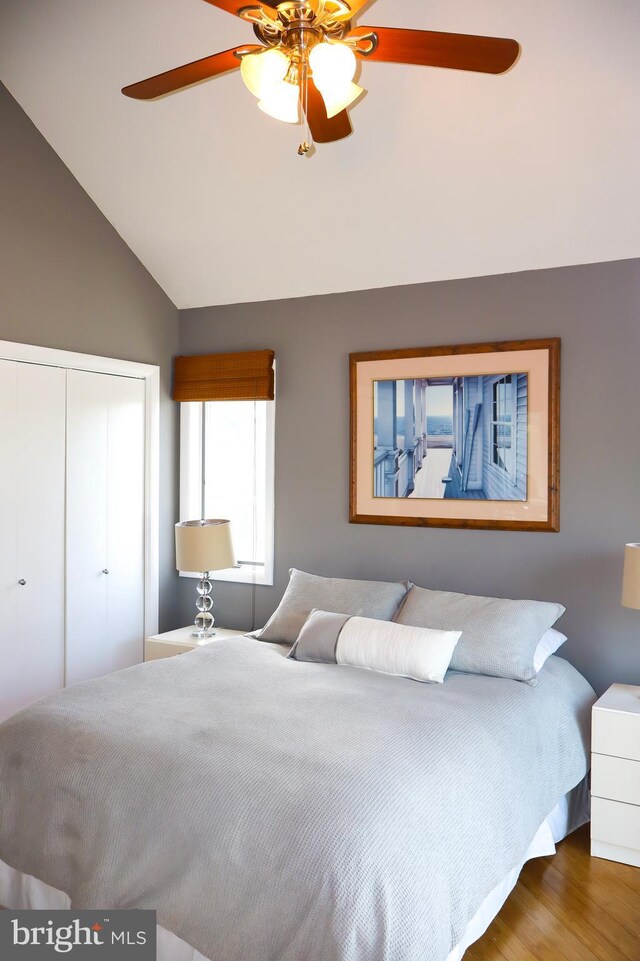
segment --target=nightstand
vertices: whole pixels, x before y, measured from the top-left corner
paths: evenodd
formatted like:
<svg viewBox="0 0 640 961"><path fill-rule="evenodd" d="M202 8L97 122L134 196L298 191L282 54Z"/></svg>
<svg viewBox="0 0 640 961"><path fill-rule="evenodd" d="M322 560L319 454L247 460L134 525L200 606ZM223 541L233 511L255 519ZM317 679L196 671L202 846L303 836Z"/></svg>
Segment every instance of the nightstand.
<svg viewBox="0 0 640 961"><path fill-rule="evenodd" d="M243 636L246 632L217 627L215 636L206 640L199 640L193 636L193 625L176 630L147 637L145 643L145 661L169 657L185 653L201 646L220 640Z"/></svg>
<svg viewBox="0 0 640 961"><path fill-rule="evenodd" d="M592 784L591 854L595 856L640 867L640 687L615 684L594 705L592 717Z"/></svg>

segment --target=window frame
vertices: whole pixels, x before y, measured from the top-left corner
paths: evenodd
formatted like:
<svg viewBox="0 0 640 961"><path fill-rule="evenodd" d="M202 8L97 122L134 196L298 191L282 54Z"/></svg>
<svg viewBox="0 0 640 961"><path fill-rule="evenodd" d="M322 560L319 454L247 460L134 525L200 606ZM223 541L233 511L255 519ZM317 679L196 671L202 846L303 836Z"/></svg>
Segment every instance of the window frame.
<svg viewBox="0 0 640 961"><path fill-rule="evenodd" d="M204 434L203 429L205 402L180 402L180 519L194 519L203 515L205 479L203 475ZM223 582L242 583L272 586L274 582L275 511L275 401L250 401L240 401L249 404L266 404L266 441L265 464L266 482L264 494L265 502L265 563L263 569L251 564L240 565L234 569L211 573L211 580ZM181 577L200 578L201 572L179 571ZM225 403L225 401L215 401L211 403Z"/></svg>
<svg viewBox="0 0 640 961"><path fill-rule="evenodd" d="M507 373L498 376L491 381L491 417L490 421L491 435L491 449L490 466L502 477L506 476L515 487L517 483L517 397L518 387L517 374ZM497 426L508 422L511 430L511 444L513 464L513 472L506 465L501 465L494 460L494 454L497 448L494 442L494 432ZM511 378L512 391L511 396L511 421L494 419L495 395L496 389L501 382L506 382L507 378Z"/></svg>

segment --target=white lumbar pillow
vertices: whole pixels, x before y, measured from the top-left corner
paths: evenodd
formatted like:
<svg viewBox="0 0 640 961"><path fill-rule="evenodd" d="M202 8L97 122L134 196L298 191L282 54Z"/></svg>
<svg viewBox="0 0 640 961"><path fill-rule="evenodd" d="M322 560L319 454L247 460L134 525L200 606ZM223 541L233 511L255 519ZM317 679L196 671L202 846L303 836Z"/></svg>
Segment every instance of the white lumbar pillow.
<svg viewBox="0 0 640 961"><path fill-rule="evenodd" d="M442 683L452 657L454 649L461 635L460 631L445 631L426 628L417 628L360 617L351 617L339 636L336 652L337 663L364 668L396 676L401 676L425 682Z"/></svg>
<svg viewBox="0 0 640 961"><path fill-rule="evenodd" d="M426 682L442 683L461 632L421 628L368 618L314 610L308 617L289 656L295 660L346 665Z"/></svg>

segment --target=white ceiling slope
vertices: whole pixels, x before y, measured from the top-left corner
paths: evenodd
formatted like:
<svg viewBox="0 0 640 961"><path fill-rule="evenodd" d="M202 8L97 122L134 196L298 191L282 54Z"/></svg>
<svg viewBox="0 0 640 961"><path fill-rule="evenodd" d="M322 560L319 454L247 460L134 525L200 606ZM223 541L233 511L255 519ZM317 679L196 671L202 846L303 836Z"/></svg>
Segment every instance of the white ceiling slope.
<svg viewBox="0 0 640 961"><path fill-rule="evenodd" d="M0 7L0 77L94 201L179 308L251 301L473 276L640 256L640 2L625 0L376 0L359 22L513 37L522 42L522 57L510 73L500 77L386 64L364 64L361 81L369 93L351 112L354 135L341 143L319 147L311 160L296 156L301 130L264 117L237 74L224 76L156 102L142 103L122 97L120 86L253 38L250 26L200 0L2 0Z"/></svg>

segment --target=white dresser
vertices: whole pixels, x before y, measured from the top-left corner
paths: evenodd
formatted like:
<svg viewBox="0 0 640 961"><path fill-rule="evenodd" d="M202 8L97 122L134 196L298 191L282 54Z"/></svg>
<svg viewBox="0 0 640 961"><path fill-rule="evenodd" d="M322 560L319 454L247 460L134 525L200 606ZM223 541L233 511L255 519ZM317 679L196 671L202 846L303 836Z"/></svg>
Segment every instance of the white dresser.
<svg viewBox="0 0 640 961"><path fill-rule="evenodd" d="M640 867L640 687L615 684L594 705L592 719L592 785L591 854L595 856Z"/></svg>

